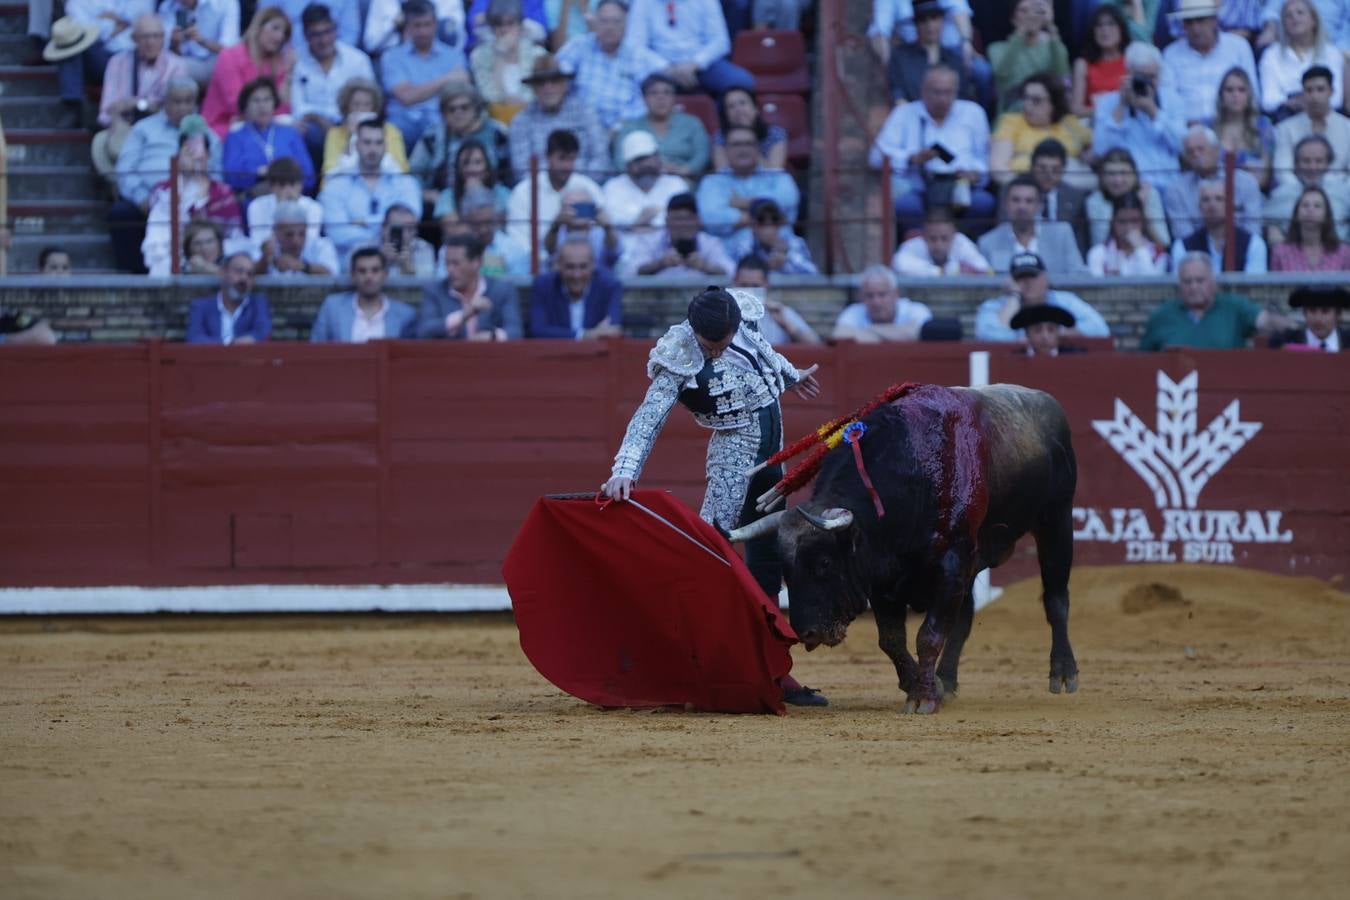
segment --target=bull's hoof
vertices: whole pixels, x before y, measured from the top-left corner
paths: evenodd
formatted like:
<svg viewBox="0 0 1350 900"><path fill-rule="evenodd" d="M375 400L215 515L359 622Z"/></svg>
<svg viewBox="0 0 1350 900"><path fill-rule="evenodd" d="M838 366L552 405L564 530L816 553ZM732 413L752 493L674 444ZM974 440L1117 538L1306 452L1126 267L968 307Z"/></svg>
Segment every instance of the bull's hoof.
<svg viewBox="0 0 1350 900"><path fill-rule="evenodd" d="M1075 693L1078 689L1078 678L1077 673L1063 676L1055 674L1051 674L1049 678L1049 691L1054 694L1060 694L1062 691L1070 694Z"/></svg>
<svg viewBox="0 0 1350 900"><path fill-rule="evenodd" d="M937 713L941 705L941 701L937 698L916 698L912 697L907 699L903 710L905 714L931 715Z"/></svg>

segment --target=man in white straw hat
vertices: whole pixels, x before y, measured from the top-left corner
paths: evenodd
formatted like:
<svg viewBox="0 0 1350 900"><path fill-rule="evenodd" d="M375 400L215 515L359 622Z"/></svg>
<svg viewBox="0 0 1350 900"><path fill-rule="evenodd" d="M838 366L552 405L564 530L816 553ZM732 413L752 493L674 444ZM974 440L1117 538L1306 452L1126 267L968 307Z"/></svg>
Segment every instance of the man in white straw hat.
<svg viewBox="0 0 1350 900"><path fill-rule="evenodd" d="M1220 31L1218 17L1220 6L1212 0L1181 0L1173 17L1181 22L1185 34L1184 39L1169 44L1163 51L1164 82L1174 88L1181 96L1185 118L1190 123L1210 123L1213 118L1220 84L1224 76L1231 68L1238 67L1246 72L1254 89L1259 83L1254 58L1249 43L1237 35Z"/></svg>
<svg viewBox="0 0 1350 900"><path fill-rule="evenodd" d="M57 127L78 127L81 123L85 85L101 83L109 60L115 53L133 49L132 24L138 15L153 13L153 3L148 0L68 0L65 4L66 15L51 24L51 37L42 54L47 62L57 64L62 110L56 123Z"/></svg>

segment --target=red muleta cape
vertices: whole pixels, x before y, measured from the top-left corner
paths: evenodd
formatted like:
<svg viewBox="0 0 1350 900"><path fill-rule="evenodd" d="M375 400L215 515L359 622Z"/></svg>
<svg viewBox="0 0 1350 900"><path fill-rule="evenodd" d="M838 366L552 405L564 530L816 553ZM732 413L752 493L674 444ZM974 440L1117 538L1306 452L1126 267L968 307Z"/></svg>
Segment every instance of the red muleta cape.
<svg viewBox="0 0 1350 900"><path fill-rule="evenodd" d="M790 646L798 639L776 605L767 598L730 544L713 528L667 492L636 491L629 502L598 504L595 499L540 499L532 509L508 553L503 570L525 654L541 675L564 691L590 703L610 707L650 707L687 704L702 711L749 713L785 712L779 680L791 670Z"/></svg>

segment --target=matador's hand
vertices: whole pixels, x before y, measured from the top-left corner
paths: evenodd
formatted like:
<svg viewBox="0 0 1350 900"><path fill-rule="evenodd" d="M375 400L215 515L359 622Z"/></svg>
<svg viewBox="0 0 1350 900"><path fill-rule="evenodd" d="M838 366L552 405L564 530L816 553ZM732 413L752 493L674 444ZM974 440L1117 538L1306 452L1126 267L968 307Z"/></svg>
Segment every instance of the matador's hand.
<svg viewBox="0 0 1350 900"><path fill-rule="evenodd" d="M802 372L802 379L791 388L800 398L808 400L813 399L820 395L820 385L813 373L818 370L819 365L815 364Z"/></svg>
<svg viewBox="0 0 1350 900"><path fill-rule="evenodd" d="M633 479L623 476L614 476L601 486L601 490L607 497L622 501L627 500L631 494Z"/></svg>

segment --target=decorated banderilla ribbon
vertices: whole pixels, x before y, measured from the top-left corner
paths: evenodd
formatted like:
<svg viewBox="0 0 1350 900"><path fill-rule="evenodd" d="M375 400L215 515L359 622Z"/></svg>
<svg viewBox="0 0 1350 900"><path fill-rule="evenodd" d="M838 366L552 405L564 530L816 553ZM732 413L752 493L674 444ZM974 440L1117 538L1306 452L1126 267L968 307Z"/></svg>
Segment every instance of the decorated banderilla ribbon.
<svg viewBox="0 0 1350 900"><path fill-rule="evenodd" d="M869 493L879 518L885 516L885 509L880 497L872 482L865 466L860 445L862 437L867 432L867 427L862 421L855 421L844 428L843 440L851 446L856 467L862 481Z"/></svg>

